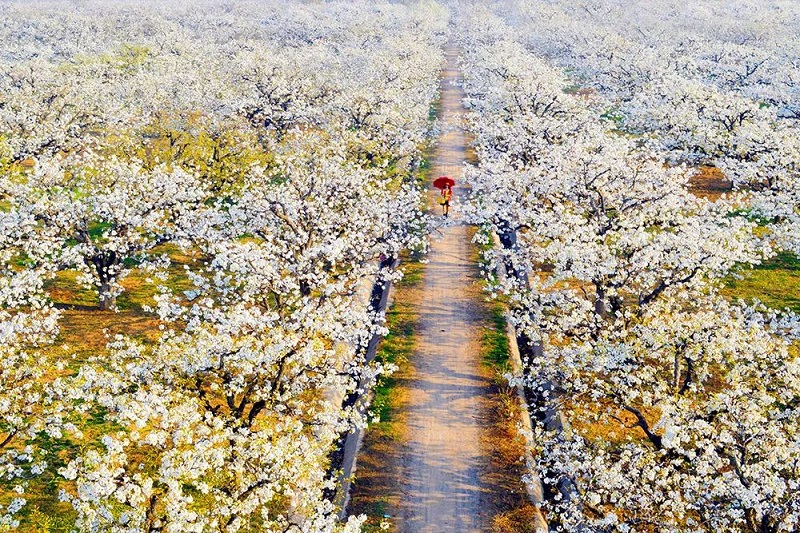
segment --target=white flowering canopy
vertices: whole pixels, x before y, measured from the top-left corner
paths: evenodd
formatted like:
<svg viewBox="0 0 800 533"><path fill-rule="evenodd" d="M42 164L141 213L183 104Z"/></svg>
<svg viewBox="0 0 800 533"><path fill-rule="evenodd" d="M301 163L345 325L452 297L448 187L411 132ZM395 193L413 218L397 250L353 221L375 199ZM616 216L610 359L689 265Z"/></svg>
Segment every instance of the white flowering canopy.
<svg viewBox="0 0 800 533"><path fill-rule="evenodd" d="M492 11L478 6L459 17L465 85L479 163L468 172L472 185L471 217L500 236L501 248L486 254L494 266L504 266L510 277L494 281L493 293L504 293L527 355L522 376L538 422L534 428L539 474L550 496L546 504L551 527L558 531L794 531L800 524L800 411L800 363L795 346L798 318L758 306L732 305L719 295L720 280L783 249L794 250L797 179L793 158L795 126L787 121L788 111L749 90L776 67L767 62L787 60L767 46L723 44L727 36L670 26L682 22L676 5L664 12L638 1L636 9L599 1L575 5L546 2L510 2ZM711 200L694 196L691 186L696 163L719 166L740 191ZM722 59L707 60L709 53L730 59L730 68L721 67ZM562 423L551 422L555 411Z"/></svg>
<svg viewBox="0 0 800 533"><path fill-rule="evenodd" d="M391 368L364 360L364 347L374 335L385 332L382 315L363 294L400 276L393 260L406 250L425 248L425 223L416 175L429 137L431 104L437 97L448 11L434 3L334 2L322 5L278 2L127 3L96 0L66 12L60 2L13 3L0 7L0 39L9 44L0 54L0 332L2 359L0 366L0 474L14 491L0 493L0 529L24 525L33 512L24 502L42 472L59 480L59 495L77 530L119 532L356 531L363 518L339 521L333 500L338 467L333 458L342 435L366 421L350 400L363 384ZM157 297L135 312L159 329L144 336L114 334L105 348L73 358L69 346L54 347L72 307L54 309L54 288L65 279L85 284L96 296L99 309L83 312L113 324L112 309L125 321L132 313L126 288L144 285ZM48 457L53 439L67 452Z"/></svg>

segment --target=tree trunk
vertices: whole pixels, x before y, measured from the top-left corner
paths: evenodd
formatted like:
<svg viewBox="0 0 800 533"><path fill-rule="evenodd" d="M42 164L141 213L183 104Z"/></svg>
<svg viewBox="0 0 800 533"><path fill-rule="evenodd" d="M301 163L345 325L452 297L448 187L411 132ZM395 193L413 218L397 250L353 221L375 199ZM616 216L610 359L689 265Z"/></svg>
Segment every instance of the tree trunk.
<svg viewBox="0 0 800 533"><path fill-rule="evenodd" d="M680 381L681 371L680 356L680 352L676 350L674 355L673 370L673 389L677 395L680 390Z"/></svg>
<svg viewBox="0 0 800 533"><path fill-rule="evenodd" d="M116 297L110 293L111 285L109 281L105 281L100 283L98 287L99 297L99 309L102 311L108 311L114 308L116 304Z"/></svg>
<svg viewBox="0 0 800 533"><path fill-rule="evenodd" d="M596 291L596 296L594 304L594 308L596 316L601 319L605 318L607 316L606 299L606 294L604 289L599 283L595 283Z"/></svg>
<svg viewBox="0 0 800 533"><path fill-rule="evenodd" d="M105 311L113 309L116 304L116 296L111 293L113 283L118 275L118 269L114 268L120 263L120 258L114 251L99 251L92 257L86 261L89 265L93 266L97 275L97 284L99 305L99 309Z"/></svg>

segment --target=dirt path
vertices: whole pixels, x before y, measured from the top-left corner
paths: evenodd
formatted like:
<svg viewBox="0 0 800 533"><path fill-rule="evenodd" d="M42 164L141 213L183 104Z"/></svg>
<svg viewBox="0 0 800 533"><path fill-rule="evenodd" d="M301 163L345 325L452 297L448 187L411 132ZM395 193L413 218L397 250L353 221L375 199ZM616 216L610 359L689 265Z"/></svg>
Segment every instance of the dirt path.
<svg viewBox="0 0 800 533"><path fill-rule="evenodd" d="M418 344L412 361L416 379L410 382L406 407L407 451L402 460L404 473L400 509L395 523L399 532L479 532L488 530L488 520L493 511L491 489L482 482L482 475L490 461L481 445L483 430L486 426L487 406L485 399L490 383L480 364L480 337L483 326L475 284L476 270L470 229L460 221L459 204L466 201L466 189L457 185L450 219L440 235L433 235L424 276L417 328ZM455 50L448 49L448 66L442 82L442 111L440 119L443 132L432 162L433 176L450 175L460 185L466 150L465 134L460 125L462 91L451 83L457 76ZM442 210L432 201L436 213Z"/></svg>
<svg viewBox="0 0 800 533"><path fill-rule="evenodd" d="M425 266L413 262L414 275L396 287L396 299L391 311L394 337L385 348L408 360L393 377L395 381L389 400L391 407L389 419L367 431L358 461L349 513L368 515L368 531L380 531L380 522L389 521L392 531L406 533L493 532L493 520L525 508L527 504L522 484L522 443L516 434L516 415L509 413L490 369L481 364L487 332L496 331L478 283L480 278L472 236L475 230L461 220L460 211L469 193L461 178L468 147L461 121L463 92L452 83L457 77L457 50L447 49L448 65L441 84L442 98L439 119L443 131L432 159L432 176L449 175L457 181L450 219L442 219L442 227L431 236L431 247ZM430 211L441 218L441 208L435 201L438 191L430 190Z"/></svg>

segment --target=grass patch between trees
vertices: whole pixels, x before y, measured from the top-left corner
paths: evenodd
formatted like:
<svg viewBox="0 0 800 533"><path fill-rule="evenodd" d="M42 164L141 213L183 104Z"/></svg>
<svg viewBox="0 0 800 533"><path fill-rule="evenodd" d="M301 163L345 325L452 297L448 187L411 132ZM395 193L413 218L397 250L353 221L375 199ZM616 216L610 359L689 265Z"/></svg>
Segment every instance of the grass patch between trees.
<svg viewBox="0 0 800 533"><path fill-rule="evenodd" d="M749 302L756 298L768 307L779 310L788 309L795 312L800 312L800 258L789 252L780 252L773 258L758 266L741 272L739 276L727 278L722 294L730 298L738 298Z"/></svg>

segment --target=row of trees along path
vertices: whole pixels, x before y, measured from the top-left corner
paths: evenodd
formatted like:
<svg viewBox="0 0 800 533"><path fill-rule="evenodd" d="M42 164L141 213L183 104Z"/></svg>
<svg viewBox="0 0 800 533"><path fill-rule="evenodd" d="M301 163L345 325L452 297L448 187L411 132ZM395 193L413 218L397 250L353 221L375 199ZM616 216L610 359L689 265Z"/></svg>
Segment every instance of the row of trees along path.
<svg viewBox="0 0 800 533"><path fill-rule="evenodd" d="M466 201L467 188L461 180L467 145L462 120L464 109L462 103L463 91L456 85L458 52L450 46L447 51L447 65L441 83L441 108L439 119L442 131L432 162L433 177L447 175L455 178L454 206L446 223L432 235L430 249L424 271L415 330L416 344L412 359L413 375L407 382L402 418L406 425L403 442L395 443L388 461L371 461L369 445L362 451L356 476L355 501L359 499L358 478L362 475L374 476L375 472L364 473L363 469L387 469L382 474L394 480L385 485L387 505L383 508L393 524L393 532L480 532L489 530L491 517L496 511L497 489L494 484L489 451L482 443L486 429L490 426L487 396L491 383L488 371L481 366L481 334L489 325L482 307L474 245L470 242L474 230L459 219L459 204ZM438 191L431 191L430 206L438 210L435 200Z"/></svg>

